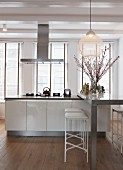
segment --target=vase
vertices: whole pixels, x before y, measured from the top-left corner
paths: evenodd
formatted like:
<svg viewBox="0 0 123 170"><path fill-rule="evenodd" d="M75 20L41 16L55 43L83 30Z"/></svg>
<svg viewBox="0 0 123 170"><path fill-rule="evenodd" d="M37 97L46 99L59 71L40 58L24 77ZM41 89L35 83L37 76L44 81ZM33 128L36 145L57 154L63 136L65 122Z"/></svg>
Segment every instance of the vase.
<svg viewBox="0 0 123 170"><path fill-rule="evenodd" d="M96 94L97 92L97 82L93 80L91 80L91 89L90 90L92 94Z"/></svg>

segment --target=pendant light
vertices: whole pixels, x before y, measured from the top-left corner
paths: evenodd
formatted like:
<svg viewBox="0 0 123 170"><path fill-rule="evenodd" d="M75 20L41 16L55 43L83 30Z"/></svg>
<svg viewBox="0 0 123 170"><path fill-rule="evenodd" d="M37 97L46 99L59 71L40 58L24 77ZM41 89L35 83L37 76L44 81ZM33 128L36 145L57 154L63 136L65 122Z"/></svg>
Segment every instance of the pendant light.
<svg viewBox="0 0 123 170"><path fill-rule="evenodd" d="M85 36L83 36L80 40L80 44L82 44L88 42L101 43L102 43L102 40L99 36L98 37L92 29L91 26L91 0L90 1L90 28L88 32L87 32Z"/></svg>
<svg viewBox="0 0 123 170"><path fill-rule="evenodd" d="M103 42L101 38L97 35L95 33L92 29L91 26L91 0L90 1L90 28L88 32L80 39L79 44L79 51L82 57L87 57L91 58L98 57L101 55L103 47Z"/></svg>

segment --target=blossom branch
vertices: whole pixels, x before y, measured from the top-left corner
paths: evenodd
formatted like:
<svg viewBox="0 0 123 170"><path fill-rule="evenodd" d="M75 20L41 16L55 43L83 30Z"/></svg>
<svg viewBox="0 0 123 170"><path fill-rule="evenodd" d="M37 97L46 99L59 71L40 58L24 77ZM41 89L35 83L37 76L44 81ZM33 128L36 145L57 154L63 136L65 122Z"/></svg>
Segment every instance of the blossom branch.
<svg viewBox="0 0 123 170"><path fill-rule="evenodd" d="M101 52L103 53L102 57L98 57L93 59L93 58L91 59L87 57L83 57L83 55L80 61L74 54L74 58L76 62L78 67L82 68L84 73L91 79L89 80L95 81L97 83L102 77L111 67L114 63L118 60L119 56L117 57L111 62L111 59L107 60L106 57L106 50L110 48L106 48L105 46L105 50Z"/></svg>

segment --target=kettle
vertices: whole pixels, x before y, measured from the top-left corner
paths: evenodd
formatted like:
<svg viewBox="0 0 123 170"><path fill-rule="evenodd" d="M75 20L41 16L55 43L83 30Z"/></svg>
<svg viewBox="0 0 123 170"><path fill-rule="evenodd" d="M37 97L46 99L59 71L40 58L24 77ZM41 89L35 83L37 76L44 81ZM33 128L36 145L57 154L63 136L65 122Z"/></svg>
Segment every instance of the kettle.
<svg viewBox="0 0 123 170"><path fill-rule="evenodd" d="M50 96L50 88L46 87L44 87L43 90L43 94L45 94L45 96Z"/></svg>

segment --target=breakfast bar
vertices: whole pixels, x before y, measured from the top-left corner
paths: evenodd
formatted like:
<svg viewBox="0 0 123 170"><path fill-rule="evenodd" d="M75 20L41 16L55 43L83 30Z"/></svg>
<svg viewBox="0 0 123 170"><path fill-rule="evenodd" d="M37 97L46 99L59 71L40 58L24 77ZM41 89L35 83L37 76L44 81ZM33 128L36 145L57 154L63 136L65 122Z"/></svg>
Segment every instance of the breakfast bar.
<svg viewBox="0 0 123 170"><path fill-rule="evenodd" d="M101 98L87 98L84 96L80 94L78 95L83 99L89 104L91 104L91 139L90 137L91 143L91 157L90 155L91 161L90 166L90 170L96 170L97 168L97 164L96 166L97 162L97 109L99 105L110 105L108 106L115 105L123 105L123 97L122 97L119 99L112 99L111 97L107 96L107 97L105 96Z"/></svg>

